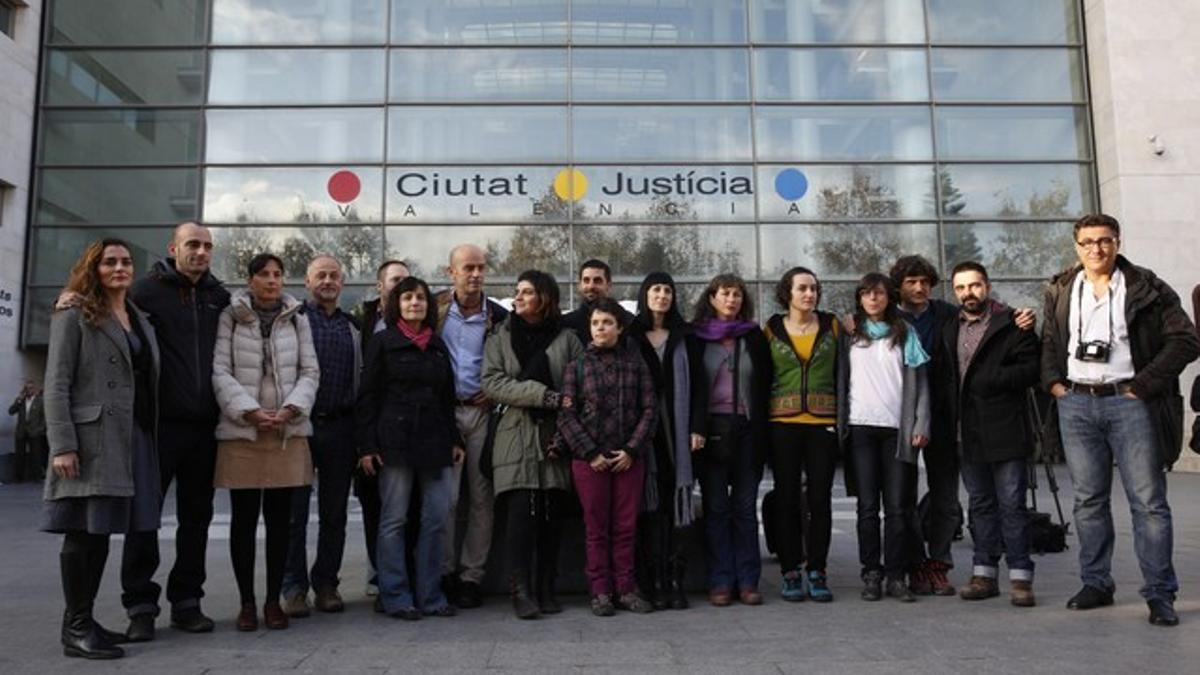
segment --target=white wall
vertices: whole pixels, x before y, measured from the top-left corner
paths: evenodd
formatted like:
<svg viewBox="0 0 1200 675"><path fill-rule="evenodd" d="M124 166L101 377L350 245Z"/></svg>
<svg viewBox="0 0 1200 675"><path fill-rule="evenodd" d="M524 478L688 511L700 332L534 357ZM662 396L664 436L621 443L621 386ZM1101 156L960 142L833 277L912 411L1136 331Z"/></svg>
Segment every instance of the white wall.
<svg viewBox="0 0 1200 675"><path fill-rule="evenodd" d="M0 405L0 457L12 451L12 432L13 418L6 415L8 405L21 387L21 381L27 375L41 377L41 359L22 354L17 350L23 294L22 287L24 268L33 130L42 0L25 0L26 5L16 11L13 38L0 33L0 182L14 187L5 190L0 219L0 356Z"/></svg>
<svg viewBox="0 0 1200 675"><path fill-rule="evenodd" d="M1122 222L1123 251L1133 262L1152 268L1180 294L1188 313L1192 315L1191 290L1200 280L1200 132L1200 2L1172 0L1084 0L1101 208ZM1177 468L1200 471L1200 456L1186 450ZM1185 397L1199 368L1194 364L1184 374ZM1156 134L1164 149L1161 155L1155 153L1151 137Z"/></svg>

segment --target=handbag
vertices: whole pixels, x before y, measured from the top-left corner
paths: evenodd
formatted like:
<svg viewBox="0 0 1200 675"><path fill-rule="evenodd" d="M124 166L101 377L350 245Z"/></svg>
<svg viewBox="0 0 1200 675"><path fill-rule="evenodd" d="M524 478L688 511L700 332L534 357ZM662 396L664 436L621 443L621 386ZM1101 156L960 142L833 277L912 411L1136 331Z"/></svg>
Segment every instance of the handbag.
<svg viewBox="0 0 1200 675"><path fill-rule="evenodd" d="M711 461L722 463L727 463L733 460L737 451L737 437L735 430L737 414L710 417L703 451L705 458ZM739 373L740 347L735 340L732 372L733 382L732 396L735 412L739 399Z"/></svg>

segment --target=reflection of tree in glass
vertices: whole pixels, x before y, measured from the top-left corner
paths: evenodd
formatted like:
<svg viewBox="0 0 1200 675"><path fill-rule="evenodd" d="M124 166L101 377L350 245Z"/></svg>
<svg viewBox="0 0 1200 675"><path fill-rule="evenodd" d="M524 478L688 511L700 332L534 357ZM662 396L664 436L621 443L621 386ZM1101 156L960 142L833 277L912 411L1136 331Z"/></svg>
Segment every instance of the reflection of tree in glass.
<svg viewBox="0 0 1200 675"><path fill-rule="evenodd" d="M247 276L247 267L250 260L254 255L270 250L270 242L266 232L262 230L238 227L221 228L214 231L214 261L218 276L224 280L244 280Z"/></svg>
<svg viewBox="0 0 1200 675"><path fill-rule="evenodd" d="M278 255L284 262L286 278L304 278L308 264L316 253L330 253L342 263L346 277L350 279L372 278L382 249L382 237L378 227L357 226L353 227L323 227L305 228L281 240L279 236L272 236L271 229L243 228L220 228L214 236L219 268L227 278L244 278L250 258L259 253L269 252Z"/></svg>
<svg viewBox="0 0 1200 675"><path fill-rule="evenodd" d="M887 270L899 256L909 253L906 242L899 232L888 227L843 226L813 228L815 253L822 262L820 267L834 274L861 274L872 271ZM823 188L818 195L818 217L831 220L853 218L897 218L900 213L899 201L889 187L876 183L871 171L856 167L852 172L849 186Z"/></svg>
<svg viewBox="0 0 1200 675"><path fill-rule="evenodd" d="M943 226L943 235L945 268L943 274L948 274L955 264L965 261L982 261L983 253L972 221L957 221ZM944 168L939 168L937 173L940 202L938 212L945 218L956 217L964 210L967 204L961 192L953 183L953 178L950 172ZM934 196L929 194L926 201L931 204L934 200Z"/></svg>
<svg viewBox="0 0 1200 675"><path fill-rule="evenodd" d="M990 271L994 275L1024 275L1047 276L1072 264L1075 259L1070 236L1071 230L1056 223L1036 222L1008 222L1003 224L1003 231L997 242L998 250ZM1062 218L1067 221L1076 215L1068 212L1070 200L1070 188L1060 181L1055 180L1046 194L1033 192L1024 208L1016 204L1011 197L1006 197L998 213L1002 217Z"/></svg>

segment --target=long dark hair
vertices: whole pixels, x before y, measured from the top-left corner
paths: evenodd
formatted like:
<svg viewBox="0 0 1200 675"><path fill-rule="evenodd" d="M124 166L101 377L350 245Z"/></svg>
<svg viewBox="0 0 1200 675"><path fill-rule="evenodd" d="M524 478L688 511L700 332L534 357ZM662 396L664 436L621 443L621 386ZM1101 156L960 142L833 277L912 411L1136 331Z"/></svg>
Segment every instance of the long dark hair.
<svg viewBox="0 0 1200 675"><path fill-rule="evenodd" d="M883 316L883 322L889 324L889 334L893 346L900 346L907 337L907 325L898 308L899 297L896 285L889 276L875 271L863 276L857 284L855 291L854 330L852 334L855 342L862 344L869 343L872 339L867 335L865 326L869 318L862 306L861 296L868 291L882 287L886 293L888 300Z"/></svg>
<svg viewBox="0 0 1200 675"><path fill-rule="evenodd" d="M672 276L666 272L656 271L647 275L643 281L638 292L636 313L633 324L634 328L644 332L654 329L654 319L652 311L648 308L648 294L651 288L656 285L665 285L670 287L672 291L672 300L664 318L664 327L670 330L674 330L685 327L687 324L679 310L678 290Z"/></svg>
<svg viewBox="0 0 1200 675"><path fill-rule="evenodd" d="M402 294L418 290L424 293L427 304L426 313L421 326L427 326L436 332L436 311L434 299L426 282L418 277L410 276L397 283L389 293L383 309L385 325L390 326L397 325L401 318L399 303Z"/></svg>
<svg viewBox="0 0 1200 675"><path fill-rule="evenodd" d="M741 320L750 320L754 314L753 302L748 291L746 283L740 276L730 273L722 273L712 279L697 301L694 314L694 322L698 324L715 318L716 312L711 303L711 299L716 295L719 290L726 288L735 288L741 291L743 296L743 301L736 319Z"/></svg>

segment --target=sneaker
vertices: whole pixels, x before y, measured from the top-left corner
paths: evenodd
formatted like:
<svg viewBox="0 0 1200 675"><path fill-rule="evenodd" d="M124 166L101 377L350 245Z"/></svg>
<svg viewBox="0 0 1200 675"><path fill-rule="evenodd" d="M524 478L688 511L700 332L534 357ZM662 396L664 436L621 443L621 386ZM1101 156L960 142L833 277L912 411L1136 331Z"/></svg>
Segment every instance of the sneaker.
<svg viewBox="0 0 1200 675"><path fill-rule="evenodd" d="M322 612L331 613L342 612L344 609L344 602L338 591L334 588L322 588L315 591L315 607Z"/></svg>
<svg viewBox="0 0 1200 675"><path fill-rule="evenodd" d="M805 597L804 578L799 570L791 570L783 574L781 596L784 600L792 602L802 601Z"/></svg>
<svg viewBox="0 0 1200 675"><path fill-rule="evenodd" d="M1148 619L1149 623L1156 626L1170 627L1177 626L1179 622L1178 616L1174 608L1172 601L1160 598L1157 598L1146 601L1150 611Z"/></svg>
<svg viewBox="0 0 1200 675"><path fill-rule="evenodd" d="M823 571L812 570L808 572L808 593L810 598L815 602L827 603L833 601L833 595L829 589L827 583L827 579Z"/></svg>
<svg viewBox="0 0 1200 675"><path fill-rule="evenodd" d="M598 617L610 617L615 615L615 608L610 594L599 594L591 597L591 610L593 614Z"/></svg>
<svg viewBox="0 0 1200 675"><path fill-rule="evenodd" d="M925 577L928 581L933 595L944 596L953 596L956 592L948 579L947 573L951 567L945 563L937 560L931 560L925 562Z"/></svg>
<svg viewBox="0 0 1200 675"><path fill-rule="evenodd" d="M978 575L974 575L970 579L968 583L960 588L958 592L959 596L965 600L982 600L998 596L999 592L997 580L991 577Z"/></svg>
<svg viewBox="0 0 1200 675"><path fill-rule="evenodd" d="M932 595L934 591L930 576L929 561L923 561L913 565L909 573L909 588L913 594L920 595Z"/></svg>
<svg viewBox="0 0 1200 675"><path fill-rule="evenodd" d="M1089 585L1084 585L1081 590L1068 601L1067 608L1074 610L1085 610L1112 605L1114 601L1114 595L1112 591L1108 591Z"/></svg>
<svg viewBox="0 0 1200 675"><path fill-rule="evenodd" d="M648 614L654 611L652 604L635 591L631 591L620 595L613 604L617 608L641 614Z"/></svg>
<svg viewBox="0 0 1200 675"><path fill-rule="evenodd" d="M310 616L311 612L311 606L309 603L307 592L298 592L290 595L285 598L283 609L288 616L294 618L306 618Z"/></svg>
<svg viewBox="0 0 1200 675"><path fill-rule="evenodd" d="M897 578L895 579L889 579L886 584L886 594L902 602L909 603L914 602L916 599L910 590L908 585L903 578Z"/></svg>
<svg viewBox="0 0 1200 675"><path fill-rule="evenodd" d="M882 573L876 569L863 573L863 577L864 586L860 594L863 600L872 601L879 601L882 597Z"/></svg>
<svg viewBox="0 0 1200 675"><path fill-rule="evenodd" d="M379 596L379 589L377 584L372 582L367 582L364 589L364 596L371 598Z"/></svg>

